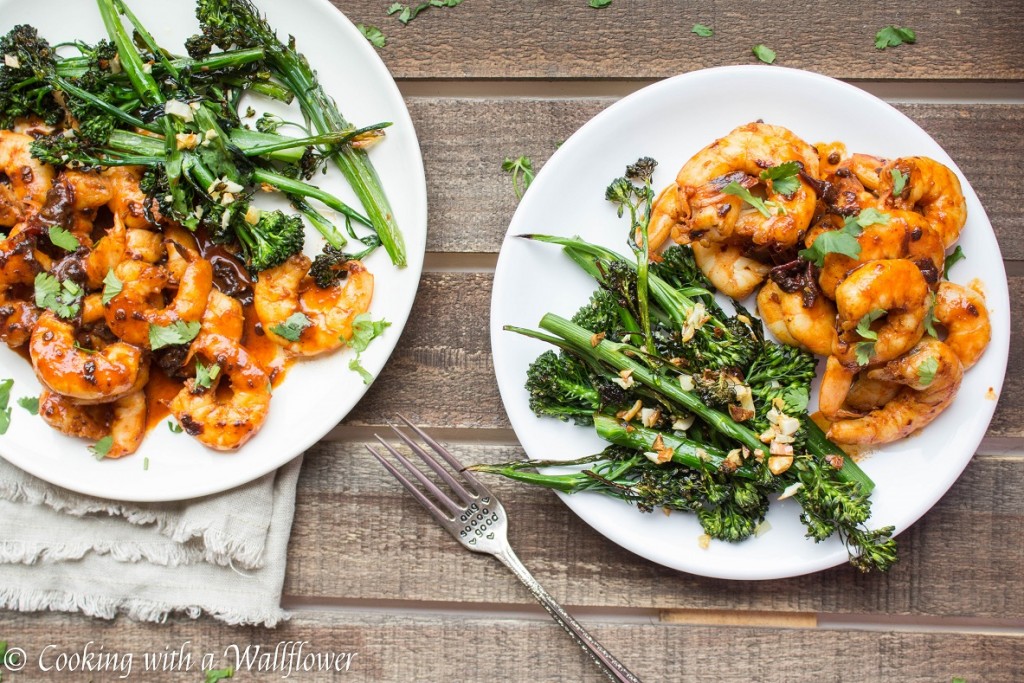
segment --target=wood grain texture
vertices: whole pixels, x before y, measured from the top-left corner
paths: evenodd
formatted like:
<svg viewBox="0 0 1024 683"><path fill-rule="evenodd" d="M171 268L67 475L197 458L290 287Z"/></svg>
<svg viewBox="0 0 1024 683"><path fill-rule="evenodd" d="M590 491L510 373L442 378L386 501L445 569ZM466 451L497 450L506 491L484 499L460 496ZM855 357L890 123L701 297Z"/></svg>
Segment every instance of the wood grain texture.
<svg viewBox="0 0 1024 683"><path fill-rule="evenodd" d="M430 196L428 252L498 252L517 203L509 176L499 169L505 157L530 156L538 171L562 141L599 112L611 105L615 98L537 99L460 99L416 97L408 101L422 147ZM1016 237L1024 231L1024 214L1019 209L1017 197L1024 196L1024 175L1008 171L1017 168L1024 148L1024 105L960 105L896 104L897 108L914 120L938 142L956 162L980 198L999 239L1004 259L1024 260L1024 243ZM594 188L595 200L599 202L603 188Z"/></svg>
<svg viewBox="0 0 1024 683"><path fill-rule="evenodd" d="M287 679L310 683L339 680L408 682L413 681L517 681L593 683L608 681L553 621L451 616L407 616L303 611L275 630L230 627L205 619L191 621L176 619L161 625L137 624L121 620L110 623L60 615L31 615L20 618L18 632L9 634L12 643L29 653L27 668L21 674L5 675L12 683L51 679L75 683L118 680L119 672L69 672L39 671L39 655L49 645L58 645L43 654L43 667L54 667L58 653L80 652L92 640L91 649L122 656L132 653L132 676L124 680L169 681L202 680L202 654L211 652L217 668L234 664L234 647L243 652L251 645L272 653L280 646L285 653L289 643L304 642L302 654L354 653L348 672L292 671ZM933 683L959 676L969 681L1017 681L1024 677L1021 637L956 633L844 632L823 630L610 623L584 619L586 626L642 680L674 683L776 681L819 683L855 680ZM144 654L182 648L192 656L190 671L144 671ZM263 671L242 666L232 680L281 680L287 670L282 654L276 669L269 658Z"/></svg>
<svg viewBox="0 0 1024 683"><path fill-rule="evenodd" d="M1024 550L1017 530L1024 521L1024 500L1013 492L1024 489L1024 460L978 457L935 508L899 537L901 561L890 573L863 575L848 565L803 577L769 582L716 580L692 576L642 560L600 536L565 507L552 492L487 477L510 514L510 541L523 561L552 594L566 605L663 609L709 609L885 615L889 614L1024 619ZM372 600L428 600L432 602L533 604L528 593L506 569L493 559L470 554L444 532L358 443L321 443L309 452L301 475L285 590L288 596ZM453 445L452 449L463 462L499 462L524 458L518 447ZM696 538L667 539L666 542L690 543L699 552Z"/></svg>
<svg viewBox="0 0 1024 683"><path fill-rule="evenodd" d="M484 273L425 273L408 324L394 353L379 378L342 424L353 426L381 425L385 417L401 412L419 424L429 427L507 429L510 425L499 396L493 368L489 336L489 312L492 276ZM1009 437L1024 435L1024 318L1011 315L1011 338L1010 363L1001 397L988 435ZM1024 304L1024 277L1010 277L1011 311L1019 311Z"/></svg>
<svg viewBox="0 0 1024 683"><path fill-rule="evenodd" d="M986 0L970 3L909 1L899 5L832 3L822 12L796 0L781 0L768 7L753 0L698 2L691 0L616 0L604 9L590 9L585 0L572 2L479 0L452 9L428 10L406 26L384 13L391 3L374 0L333 0L352 20L380 27L389 40L380 53L396 78L518 78L569 79L661 77L710 66L758 63L750 48L760 42L777 51L777 65L815 70L841 78L898 79L1018 79L1024 76L1024 48L1018 38L1024 29L1024 8L1011 0ZM875 33L882 27L895 24L916 30L917 44L879 51L874 48ZM713 27L715 35L702 39L690 32L697 22ZM973 38L970 51L963 49L965 41Z"/></svg>

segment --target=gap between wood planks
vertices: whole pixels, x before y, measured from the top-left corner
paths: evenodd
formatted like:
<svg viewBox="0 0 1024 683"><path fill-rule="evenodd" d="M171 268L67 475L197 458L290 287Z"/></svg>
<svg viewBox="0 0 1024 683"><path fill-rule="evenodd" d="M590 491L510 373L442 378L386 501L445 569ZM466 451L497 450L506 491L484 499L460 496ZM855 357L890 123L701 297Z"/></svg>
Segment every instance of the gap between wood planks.
<svg viewBox="0 0 1024 683"><path fill-rule="evenodd" d="M606 608L590 606L566 606L567 610L584 624L632 624L656 626L662 624L748 628L774 628L932 633L936 632L986 634L1024 637L1024 620L988 619L969 617L943 617L823 613L685 609L663 610L644 608ZM534 621L545 621L551 618L539 605L527 604L458 603L426 601L312 598L303 598L285 595L281 605L297 617L306 612L358 613L390 616L425 617L442 617L454 619L508 619Z"/></svg>
<svg viewBox="0 0 1024 683"><path fill-rule="evenodd" d="M519 80L479 79L441 80L423 79L398 79L397 84L404 97L505 98L550 98L623 97L661 79ZM1024 104L1024 82L942 81L882 81L850 80L849 83L887 101L910 103L945 104Z"/></svg>

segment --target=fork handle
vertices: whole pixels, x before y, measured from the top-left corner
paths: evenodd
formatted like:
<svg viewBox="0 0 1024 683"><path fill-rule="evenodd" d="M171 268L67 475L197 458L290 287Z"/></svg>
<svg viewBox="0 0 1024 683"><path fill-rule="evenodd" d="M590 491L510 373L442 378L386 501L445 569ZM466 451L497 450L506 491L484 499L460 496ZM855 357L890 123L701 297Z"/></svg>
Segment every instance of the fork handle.
<svg viewBox="0 0 1024 683"><path fill-rule="evenodd" d="M633 674L552 598L524 566L509 546L494 555L512 571L531 592L555 621L561 625L612 681L630 683L641 683L640 679Z"/></svg>

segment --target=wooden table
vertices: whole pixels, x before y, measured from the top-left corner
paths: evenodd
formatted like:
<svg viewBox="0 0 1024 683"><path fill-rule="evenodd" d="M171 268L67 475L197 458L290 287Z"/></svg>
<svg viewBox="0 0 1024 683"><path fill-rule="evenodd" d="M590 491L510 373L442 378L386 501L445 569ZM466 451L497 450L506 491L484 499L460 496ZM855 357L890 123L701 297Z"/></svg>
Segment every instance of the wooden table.
<svg viewBox="0 0 1024 683"><path fill-rule="evenodd" d="M381 53L405 95L420 137L427 170L430 211L427 263L411 320L386 370L350 417L307 454L301 479L283 600L294 618L276 630L230 627L210 619L176 619L161 625L98 621L75 615L2 615L4 631L32 653L59 631L63 640L150 652L185 640L210 651L231 643L309 641L311 649L358 652L343 679L374 681L592 681L604 680L510 573L493 560L468 554L443 533L362 449L384 416L400 411L446 440L467 460L503 460L522 456L496 391L488 335L488 308L496 253L516 204L509 178L499 170L505 156L530 155L538 169L564 138L616 99L660 78L703 67L754 62L750 47L761 42L777 50L779 65L809 69L850 81L887 99L928 131L955 159L979 194L999 237L1015 306L1024 295L1024 171L1024 5L1016 0L916 0L882 3L725 2L615 0L605 9L591 9L586 0L469 0L454 9L429 9L405 27L386 15L387 0L335 0L353 21L379 26L389 39ZM971 683L1024 681L1024 406L1021 355L1024 332L1020 316L1014 320L1010 368L989 434L962 477L930 513L899 537L902 562L888 574L862 575L846 566L787 581L739 582L705 579L665 569L618 548L581 522L550 493L499 482L494 485L512 515L511 543L542 583L645 681L947 681L961 676ZM882 51L873 49L874 32L890 23L916 29L919 43ZM689 31L697 21L714 27L714 38L700 38ZM293 674L301 682L330 677ZM197 680L195 674L158 680Z"/></svg>

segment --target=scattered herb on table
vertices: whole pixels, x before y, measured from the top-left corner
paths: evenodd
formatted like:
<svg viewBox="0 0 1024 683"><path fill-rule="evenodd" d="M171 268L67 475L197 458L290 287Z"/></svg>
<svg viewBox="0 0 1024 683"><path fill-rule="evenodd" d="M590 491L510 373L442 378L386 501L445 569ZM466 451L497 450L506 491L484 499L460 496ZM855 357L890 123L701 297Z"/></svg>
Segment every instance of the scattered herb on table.
<svg viewBox="0 0 1024 683"><path fill-rule="evenodd" d="M423 11L432 7L442 8L447 7L454 7L460 4L464 0L429 0L415 5L409 5L397 2L390 5L387 11L388 15L398 14L398 19L403 25L407 25L411 21L417 17Z"/></svg>
<svg viewBox="0 0 1024 683"><path fill-rule="evenodd" d="M385 48L387 41L387 39L383 32L377 27L360 23L356 27L365 38L376 48Z"/></svg>
<svg viewBox="0 0 1024 683"><path fill-rule="evenodd" d="M589 0L589 7L594 8L603 8L609 6L612 2L612 0Z"/></svg>
<svg viewBox="0 0 1024 683"><path fill-rule="evenodd" d="M876 49L883 50L889 47L895 47L906 43L911 44L916 42L916 33L912 30L908 28L903 28L890 25L881 29L876 33L875 40L875 45Z"/></svg>
<svg viewBox="0 0 1024 683"><path fill-rule="evenodd" d="M227 668L212 670L207 670L204 672L205 676L204 683L217 683L222 680L226 679L233 678L234 671L233 667L225 667Z"/></svg>
<svg viewBox="0 0 1024 683"><path fill-rule="evenodd" d="M711 37L713 34L713 29L706 25L699 23L695 23L691 29L691 33L695 34L701 37Z"/></svg>
<svg viewBox="0 0 1024 683"><path fill-rule="evenodd" d="M506 157L501 166L502 171L506 172L511 174L514 192L518 200L521 199L532 182L535 176L532 159L526 156L520 156L514 160L510 157Z"/></svg>
<svg viewBox="0 0 1024 683"><path fill-rule="evenodd" d="M752 47L753 54L757 57L758 60L767 64L772 64L776 59L776 52L762 44L758 44Z"/></svg>

